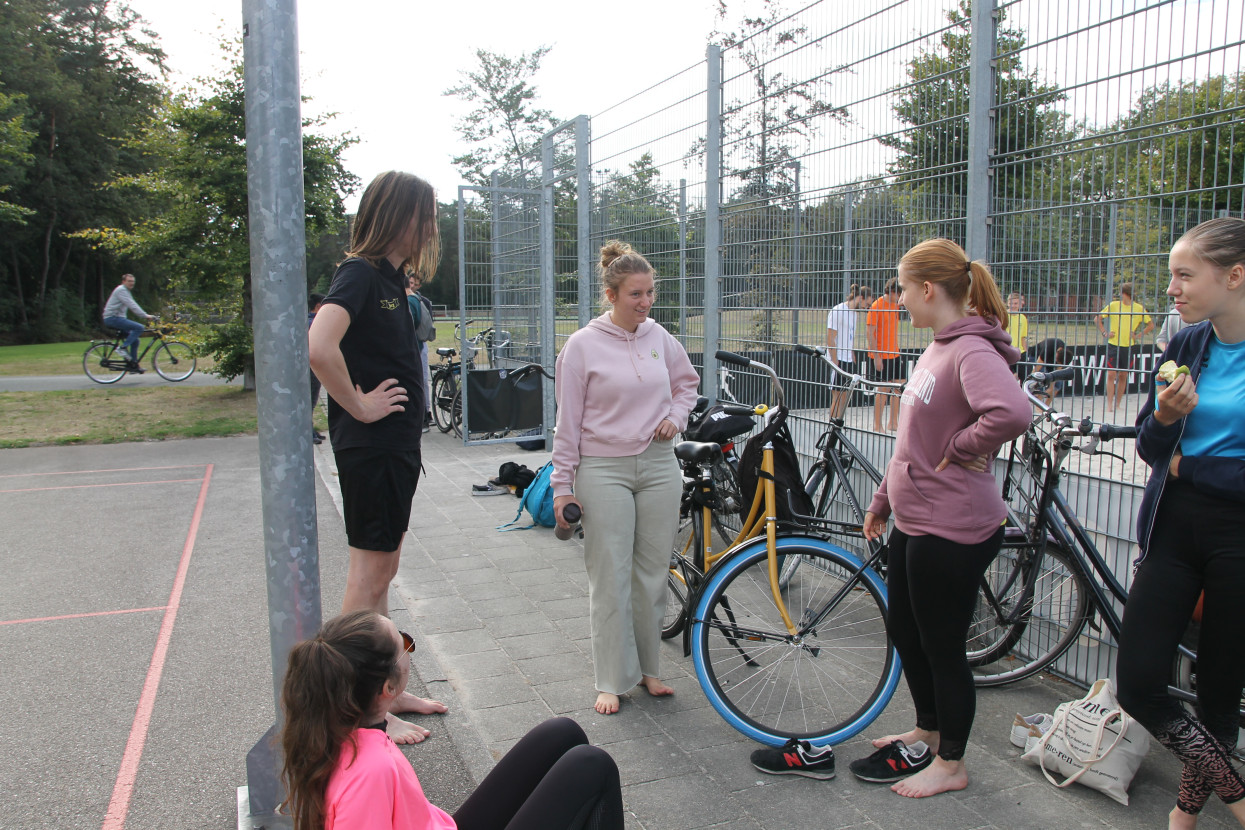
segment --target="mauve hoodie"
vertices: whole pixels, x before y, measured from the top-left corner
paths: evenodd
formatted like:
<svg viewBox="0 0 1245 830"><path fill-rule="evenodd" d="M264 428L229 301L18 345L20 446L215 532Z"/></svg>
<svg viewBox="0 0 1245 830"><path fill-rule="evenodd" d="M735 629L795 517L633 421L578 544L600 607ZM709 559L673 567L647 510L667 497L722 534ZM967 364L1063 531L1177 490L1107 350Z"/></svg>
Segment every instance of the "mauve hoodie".
<svg viewBox="0 0 1245 830"><path fill-rule="evenodd" d="M698 396L699 377L680 342L650 318L642 321L634 334L614 324L607 312L571 335L556 360L557 423L552 457L555 471L551 478L554 496L571 495L574 476L582 456L623 457L641 454L653 440L656 427L667 418L681 431Z"/></svg>
<svg viewBox="0 0 1245 830"><path fill-rule="evenodd" d="M1032 407L1009 369L1021 355L998 324L970 315L942 329L919 359L901 397L899 424L895 449L884 477L868 509L882 519L894 513L896 527L908 535L934 535L962 544L976 544L989 538L1005 519L1006 509L993 472L973 473L956 463L984 455L994 456L1000 447L1023 433L1032 420ZM952 463L940 472L934 471L945 455Z"/></svg>

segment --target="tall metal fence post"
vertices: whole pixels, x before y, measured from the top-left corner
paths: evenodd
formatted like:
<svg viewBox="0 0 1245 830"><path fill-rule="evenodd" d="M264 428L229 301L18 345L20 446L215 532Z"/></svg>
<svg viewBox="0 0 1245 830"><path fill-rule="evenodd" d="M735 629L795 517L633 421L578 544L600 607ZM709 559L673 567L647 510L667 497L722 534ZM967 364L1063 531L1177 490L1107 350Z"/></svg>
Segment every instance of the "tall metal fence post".
<svg viewBox="0 0 1245 830"><path fill-rule="evenodd" d="M1107 264L1106 281L1106 295L1104 305L1115 297L1115 280L1117 249L1118 204L1114 202L1109 205L1108 220Z"/></svg>
<svg viewBox="0 0 1245 830"><path fill-rule="evenodd" d="M967 167L966 246L970 259L990 262L990 239L991 181L990 160L994 138L994 49L996 41L995 8L997 0L975 0L971 10L970 64L968 127L969 131L968 163Z"/></svg>
<svg viewBox="0 0 1245 830"><path fill-rule="evenodd" d="M854 282L853 277L853 210L855 191L847 190L844 194L844 216L842 297L846 298L850 291L850 286ZM837 304L832 296L832 305Z"/></svg>
<svg viewBox="0 0 1245 830"><path fill-rule="evenodd" d="M791 301L793 318L791 340L793 344L799 344L800 318L802 307L801 279L802 261L801 243L802 239L801 204L801 162L793 159L794 173L794 190L795 194L793 222L794 226L794 231L792 235L792 297Z"/></svg>
<svg viewBox="0 0 1245 830"><path fill-rule="evenodd" d="M585 327L592 318L597 290L595 276L591 226L592 204L591 161L591 122L589 116L581 115L575 119L577 216L577 243L579 276L578 285L578 312L577 321L580 328Z"/></svg>
<svg viewBox="0 0 1245 830"><path fill-rule="evenodd" d="M243 0L244 67L250 258L252 279L260 473L275 723L246 756L250 816L265 817L265 826L275 826L272 818L284 796L279 776L280 754L273 741L281 726L280 694L289 652L296 643L314 635L321 622L321 606L306 316L306 253L296 0Z"/></svg>
<svg viewBox="0 0 1245 830"><path fill-rule="evenodd" d="M687 208L686 179L682 178L679 183L679 205L678 212L679 246L679 331L680 336L686 338L687 334Z"/></svg>
<svg viewBox="0 0 1245 830"><path fill-rule="evenodd" d="M492 326L496 329L500 328L499 302L502 298L503 269L503 234L501 226L501 194L498 190L500 183L499 173L495 169L490 176L490 183L493 189L488 195L491 203L491 226L490 249L491 255L490 272L492 284L492 295L490 303L492 310ZM464 260L464 250L461 246L459 251L460 263ZM465 296L461 304L464 311L467 307ZM464 321L462 328L464 339L466 335L466 325ZM461 353L465 354L465 346L460 344Z"/></svg>
<svg viewBox="0 0 1245 830"><path fill-rule="evenodd" d="M703 339L703 394L712 401L718 396L717 372L713 370L715 353L719 348L721 332L721 305L720 301L722 228L720 211L722 191L721 182L722 115L721 101L722 73L721 46L709 45L706 55L707 76L706 97L707 105L705 135L705 251Z"/></svg>
<svg viewBox="0 0 1245 830"><path fill-rule="evenodd" d="M539 230L540 301L539 305L540 361L552 373L556 353L555 274L554 250L555 194L554 144L552 135L547 135L542 139L541 148L542 182L540 203ZM547 447L552 447L552 431L556 410L554 385L546 382L543 386L542 422Z"/></svg>

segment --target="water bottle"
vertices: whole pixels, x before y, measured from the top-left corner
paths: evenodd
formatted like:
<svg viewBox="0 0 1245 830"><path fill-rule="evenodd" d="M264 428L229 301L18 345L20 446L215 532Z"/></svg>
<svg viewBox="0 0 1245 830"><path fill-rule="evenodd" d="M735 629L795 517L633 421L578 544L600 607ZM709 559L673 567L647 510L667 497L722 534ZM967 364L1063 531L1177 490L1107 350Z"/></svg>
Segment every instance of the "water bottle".
<svg viewBox="0 0 1245 830"><path fill-rule="evenodd" d="M566 505L563 509L563 516L570 526L566 528L559 526L555 526L555 536L560 540L564 541L570 539L575 530L575 525L580 521L582 514L580 507L577 503L571 502Z"/></svg>

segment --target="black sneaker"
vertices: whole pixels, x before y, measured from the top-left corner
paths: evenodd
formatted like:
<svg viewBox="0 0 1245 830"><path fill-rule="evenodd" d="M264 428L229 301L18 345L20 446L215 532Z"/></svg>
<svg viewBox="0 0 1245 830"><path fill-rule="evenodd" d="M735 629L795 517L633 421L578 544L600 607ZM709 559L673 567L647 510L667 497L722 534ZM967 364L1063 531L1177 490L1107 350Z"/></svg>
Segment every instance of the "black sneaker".
<svg viewBox="0 0 1245 830"><path fill-rule="evenodd" d="M827 780L835 777L835 756L831 746L814 747L806 741L797 741L793 739L781 748L764 748L753 751L751 755L751 762L756 769L766 773L778 775L798 775L818 779Z"/></svg>
<svg viewBox="0 0 1245 830"><path fill-rule="evenodd" d="M140 364L134 361L127 361L127 371L137 374L144 374L145 370L141 368Z"/></svg>
<svg viewBox="0 0 1245 830"><path fill-rule="evenodd" d="M850 762L849 769L861 780L874 783L893 783L918 772L932 763L933 755L925 743L919 741L909 746L896 739L889 745L876 751L866 758Z"/></svg>

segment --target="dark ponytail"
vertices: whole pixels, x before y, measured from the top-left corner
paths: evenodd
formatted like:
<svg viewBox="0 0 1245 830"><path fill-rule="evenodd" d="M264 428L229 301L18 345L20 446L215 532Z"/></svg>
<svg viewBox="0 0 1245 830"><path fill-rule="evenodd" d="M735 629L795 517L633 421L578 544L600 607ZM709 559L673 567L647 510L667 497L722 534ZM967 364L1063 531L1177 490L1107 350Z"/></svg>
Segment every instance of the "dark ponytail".
<svg viewBox="0 0 1245 830"><path fill-rule="evenodd" d="M342 615L326 622L316 637L298 644L290 651L282 691L282 705L286 721L281 736L284 759L283 778L288 796L284 807L290 811L295 830L323 830L326 789L341 750L383 690L385 682L399 676L395 643L375 612L361 611Z"/></svg>

